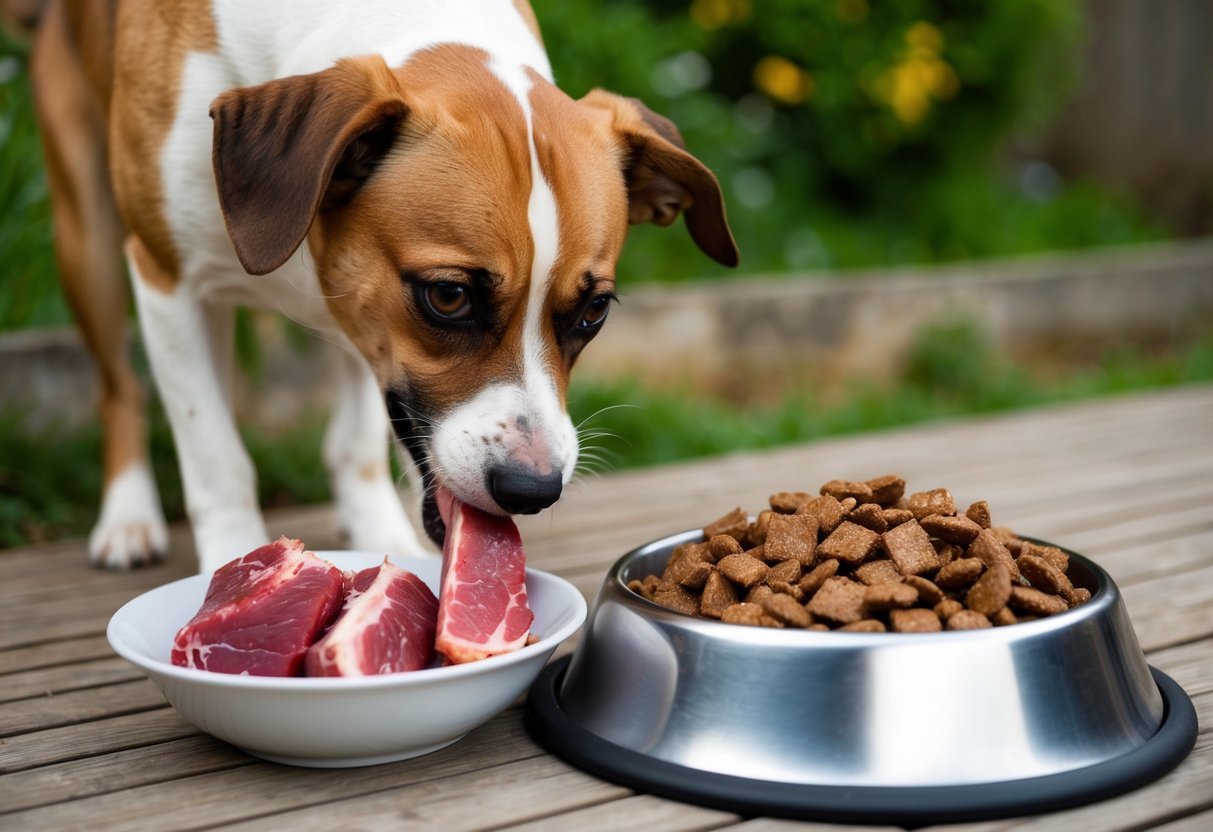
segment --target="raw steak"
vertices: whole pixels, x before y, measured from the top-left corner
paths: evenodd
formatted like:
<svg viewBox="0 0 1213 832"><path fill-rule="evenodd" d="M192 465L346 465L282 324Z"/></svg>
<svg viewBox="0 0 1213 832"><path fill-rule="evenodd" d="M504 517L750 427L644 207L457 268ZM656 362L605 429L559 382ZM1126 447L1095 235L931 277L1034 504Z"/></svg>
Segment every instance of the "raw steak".
<svg viewBox="0 0 1213 832"><path fill-rule="evenodd" d="M438 600L424 582L414 574L384 560L383 564L363 570L354 575L347 592L344 607L337 620L321 640L308 649L305 673L309 676L362 676L416 670L427 667L433 659Z"/></svg>
<svg viewBox="0 0 1213 832"><path fill-rule="evenodd" d="M444 488L438 488L437 499L446 527L437 629L436 649L452 663L463 663L515 650L525 645L533 616L527 605L525 577L525 556L517 528L509 517L491 515L457 500Z"/></svg>
<svg viewBox="0 0 1213 832"><path fill-rule="evenodd" d="M174 665L225 673L265 676L297 676L302 672L306 651L339 611L344 595L343 572L304 548L301 541L283 537L219 568L213 575L202 608L176 635L170 659Z"/></svg>

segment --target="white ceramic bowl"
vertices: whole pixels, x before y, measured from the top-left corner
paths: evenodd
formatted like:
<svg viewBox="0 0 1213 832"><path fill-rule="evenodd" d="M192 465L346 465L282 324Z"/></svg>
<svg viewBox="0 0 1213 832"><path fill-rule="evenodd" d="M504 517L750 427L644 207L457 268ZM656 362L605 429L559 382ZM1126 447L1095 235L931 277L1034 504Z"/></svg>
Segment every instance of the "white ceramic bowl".
<svg viewBox="0 0 1213 832"><path fill-rule="evenodd" d="M362 678L284 678L229 675L173 666L169 659L173 636L200 608L210 576L196 576L171 583L134 598L114 614L107 629L108 642L118 654L143 670L185 718L202 730L259 757L276 762L313 767L345 767L378 764L422 755L449 745L504 710L531 684L559 644L582 626L587 606L579 591L568 582L545 572L527 569L527 590L538 642L512 653L462 665ZM414 572L437 593L442 562L437 558L392 557L394 564ZM342 569L363 569L382 562L382 554L346 551L317 553Z"/></svg>

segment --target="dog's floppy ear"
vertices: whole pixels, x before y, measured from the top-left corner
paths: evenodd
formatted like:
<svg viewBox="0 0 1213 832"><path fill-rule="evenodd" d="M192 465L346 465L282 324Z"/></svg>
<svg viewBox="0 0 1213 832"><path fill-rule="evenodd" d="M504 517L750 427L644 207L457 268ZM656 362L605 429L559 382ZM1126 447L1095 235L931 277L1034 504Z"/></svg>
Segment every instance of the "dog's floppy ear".
<svg viewBox="0 0 1213 832"><path fill-rule="evenodd" d="M212 159L219 199L228 233L240 262L250 274L265 274L281 266L301 244L319 208L336 206L351 199L395 140L407 108L395 79L381 57L344 60L324 71L274 80L261 85L230 90L217 97L209 110L214 123Z"/></svg>
<svg viewBox="0 0 1213 832"><path fill-rule="evenodd" d="M721 189L714 174L686 150L678 129L670 120L651 111L640 101L595 89L582 98L581 103L611 112L613 128L625 144L624 174L629 192L629 223L652 222L661 226L670 225L682 211L692 239L711 258L726 266L737 266L739 253L727 222Z"/></svg>

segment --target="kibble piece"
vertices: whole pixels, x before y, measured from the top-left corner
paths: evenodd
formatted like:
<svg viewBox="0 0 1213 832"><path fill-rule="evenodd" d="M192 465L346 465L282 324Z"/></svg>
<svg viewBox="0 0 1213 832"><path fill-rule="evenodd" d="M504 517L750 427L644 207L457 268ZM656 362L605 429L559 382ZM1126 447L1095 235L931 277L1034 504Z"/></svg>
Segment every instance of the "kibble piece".
<svg viewBox="0 0 1213 832"><path fill-rule="evenodd" d="M840 564L838 560L828 559L819 564L808 574L803 577L798 585L806 597L814 593L830 578L835 576L838 571Z"/></svg>
<svg viewBox="0 0 1213 832"><path fill-rule="evenodd" d="M903 579L904 583L915 588L918 592L920 598L925 604L933 606L943 600L945 596L944 592L932 581L922 576L908 576Z"/></svg>
<svg viewBox="0 0 1213 832"><path fill-rule="evenodd" d="M1039 590L1023 586L1012 586L1008 603L1013 609L1040 616L1046 616L1056 614L1066 610L1070 607L1063 598L1057 595L1048 594Z"/></svg>
<svg viewBox="0 0 1213 832"><path fill-rule="evenodd" d="M817 547L818 521L815 516L803 514L778 514L771 517L768 526L767 535L764 545L765 557L770 560L783 560L794 559L806 568L813 564Z"/></svg>
<svg viewBox="0 0 1213 832"><path fill-rule="evenodd" d="M774 593L774 591L768 584L760 584L750 589L743 601L746 603L760 603L762 599Z"/></svg>
<svg viewBox="0 0 1213 832"><path fill-rule="evenodd" d="M904 478L894 475L886 475L874 479L868 480L867 484L872 490L872 501L884 507L891 506L904 496L905 484Z"/></svg>
<svg viewBox="0 0 1213 832"><path fill-rule="evenodd" d="M1034 588L1050 594L1064 595L1073 590L1073 585L1067 576L1044 559L1033 555L1021 554L1016 563L1022 576L1028 580Z"/></svg>
<svg viewBox="0 0 1213 832"><path fill-rule="evenodd" d="M1090 600L1091 596L1090 591L1082 587L1075 587L1070 594L1070 596L1066 598L1067 602L1071 608L1075 607Z"/></svg>
<svg viewBox="0 0 1213 832"><path fill-rule="evenodd" d="M1019 578L1019 572L1009 551L997 537L993 530L983 529L969 545L966 551L966 556L980 558L985 564L988 570L999 564L1008 571L1012 578Z"/></svg>
<svg viewBox="0 0 1213 832"><path fill-rule="evenodd" d="M840 627L838 631L853 632L886 632L887 629L883 622L877 619L867 618Z"/></svg>
<svg viewBox="0 0 1213 832"><path fill-rule="evenodd" d="M950 589L955 589L968 586L978 579L985 567L980 558L962 558L953 561L941 568L935 577L935 581L939 586Z"/></svg>
<svg viewBox="0 0 1213 832"><path fill-rule="evenodd" d="M840 624L848 624L864 618L864 603L865 587L846 578L837 576L829 578L813 596L808 605L808 611L816 618L820 618Z"/></svg>
<svg viewBox="0 0 1213 832"><path fill-rule="evenodd" d="M920 520L921 527L931 535L950 543L965 545L971 542L983 528L966 516L950 516L932 515Z"/></svg>
<svg viewBox="0 0 1213 832"><path fill-rule="evenodd" d="M686 559L701 561L715 562L716 558L712 557L707 542L693 542L679 545L673 551L666 564L666 573L674 565Z"/></svg>
<svg viewBox="0 0 1213 832"><path fill-rule="evenodd" d="M773 494L769 499L769 503L773 511L783 514L791 514L807 503L815 499L815 495L806 492L796 491L786 491Z"/></svg>
<svg viewBox="0 0 1213 832"><path fill-rule="evenodd" d="M738 507L703 528L703 534L706 540L718 535L728 535L735 538L739 542L745 538L749 528L749 518L746 512Z"/></svg>
<svg viewBox="0 0 1213 832"><path fill-rule="evenodd" d="M1004 545L1014 558L1018 557L1022 550L1024 543L1009 526L993 526L988 530Z"/></svg>
<svg viewBox="0 0 1213 832"><path fill-rule="evenodd" d="M803 601L805 596L803 590L800 589L798 585L787 582L779 581L767 583L775 594L785 594L790 596L798 602Z"/></svg>
<svg viewBox="0 0 1213 832"><path fill-rule="evenodd" d="M1005 606L993 615L989 617L991 622L995 626L1006 626L1016 624L1019 620L1013 612Z"/></svg>
<svg viewBox="0 0 1213 832"><path fill-rule="evenodd" d="M690 615L694 615L699 609L699 598L680 585L665 581L662 586L654 594L653 601L658 604L674 611Z"/></svg>
<svg viewBox="0 0 1213 832"><path fill-rule="evenodd" d="M765 548L765 544L760 544L760 545L745 550L743 554L761 561L767 560Z"/></svg>
<svg viewBox="0 0 1213 832"><path fill-rule="evenodd" d="M916 521L909 521L891 529L880 536L884 548L903 575L919 575L939 569L939 558L927 534Z"/></svg>
<svg viewBox="0 0 1213 832"><path fill-rule="evenodd" d="M712 559L717 562L721 559L730 555L738 554L742 553L743 549L739 541L731 535L723 534L715 535L708 539L707 546Z"/></svg>
<svg viewBox="0 0 1213 832"><path fill-rule="evenodd" d="M854 498L858 501L866 501L871 499L873 495L872 489L867 483L841 480L832 480L821 486L820 493L824 495L830 495L841 501L847 498Z"/></svg>
<svg viewBox="0 0 1213 832"><path fill-rule="evenodd" d="M785 625L798 628L807 628L812 622L810 613L788 594L776 593L764 599L761 603L762 608L771 616Z"/></svg>
<svg viewBox="0 0 1213 832"><path fill-rule="evenodd" d="M759 604L742 603L729 606L721 613L720 620L725 623L740 624L752 626L759 626L765 614L763 609Z"/></svg>
<svg viewBox="0 0 1213 832"><path fill-rule="evenodd" d="M819 535L827 535L835 530L843 518L844 510L842 505L835 497L824 495L812 499L796 510L796 515L803 515L808 514L814 516L818 522Z"/></svg>
<svg viewBox="0 0 1213 832"><path fill-rule="evenodd" d="M820 622L816 622L812 624L806 629L813 631L828 631L831 629L826 625Z"/></svg>
<svg viewBox="0 0 1213 832"><path fill-rule="evenodd" d="M953 516L957 513L952 495L947 489L938 488L928 491L920 492L910 495L907 501L907 508L913 513L914 517L920 521L931 515Z"/></svg>
<svg viewBox="0 0 1213 832"><path fill-rule="evenodd" d="M695 590L702 589L714 570L711 564L703 562L693 562L685 560L676 565L672 579L688 589Z"/></svg>
<svg viewBox="0 0 1213 832"><path fill-rule="evenodd" d="M893 561L886 559L868 561L856 569L853 574L863 583L870 586L885 583L900 583L903 577Z"/></svg>
<svg viewBox="0 0 1213 832"><path fill-rule="evenodd" d="M939 619L945 622L958 613L965 609L963 605L954 598L945 598L934 605L933 610Z"/></svg>
<svg viewBox="0 0 1213 832"><path fill-rule="evenodd" d="M990 528L992 524L990 510L987 502L983 500L975 502L969 506L964 515L974 521L980 527L984 529Z"/></svg>
<svg viewBox="0 0 1213 832"><path fill-rule="evenodd" d="M781 582L798 583L802 575L802 568L800 562L794 559L787 559L779 562L771 568L768 574L767 579L768 584L775 582Z"/></svg>
<svg viewBox="0 0 1213 832"><path fill-rule="evenodd" d="M827 537L818 544L817 550L822 558L833 558L852 565L861 563L872 551L880 539L880 535L873 531L845 520Z"/></svg>
<svg viewBox="0 0 1213 832"><path fill-rule="evenodd" d="M781 629L785 627L784 623L778 619L768 614L764 612L759 621L759 625L765 627Z"/></svg>
<svg viewBox="0 0 1213 832"><path fill-rule="evenodd" d="M750 546L758 546L765 542L769 521L774 512L768 508L760 511L755 520L751 525L747 534L747 540Z"/></svg>
<svg viewBox="0 0 1213 832"><path fill-rule="evenodd" d="M989 619L985 616L972 610L963 609L946 619L946 629L951 630L967 630L988 628L992 626Z"/></svg>
<svg viewBox="0 0 1213 832"><path fill-rule="evenodd" d="M894 609L889 614L891 629L896 632L939 632L943 628L937 614L930 610L919 608L917 609Z"/></svg>
<svg viewBox="0 0 1213 832"><path fill-rule="evenodd" d="M884 517L882 508L877 503L863 503L853 510L846 516L849 521L865 527L879 534L888 530L888 524Z"/></svg>
<svg viewBox="0 0 1213 832"><path fill-rule="evenodd" d="M722 558L717 565L719 572L731 581L744 588L749 588L764 581L769 571L769 567L761 561L743 554L734 554Z"/></svg>
<svg viewBox="0 0 1213 832"><path fill-rule="evenodd" d="M961 558L964 553L964 549L958 545L938 540L933 540L932 544L936 550L940 563L941 568L954 560Z"/></svg>
<svg viewBox="0 0 1213 832"><path fill-rule="evenodd" d="M919 597L918 592L915 588L903 583L886 583L867 587L864 598L865 606L870 610L886 610L898 608L909 608L917 602Z"/></svg>
<svg viewBox="0 0 1213 832"><path fill-rule="evenodd" d="M892 508L887 508L883 510L882 515L889 529L902 524L914 518L912 512L906 509Z"/></svg>
<svg viewBox="0 0 1213 832"><path fill-rule="evenodd" d="M643 581L637 579L633 579L627 583L628 589L645 598L648 600L652 600L652 591L646 588Z"/></svg>
<svg viewBox="0 0 1213 832"><path fill-rule="evenodd" d="M724 610L738 602L737 594L731 583L714 570L709 576L704 586L700 601L699 611L704 616L714 618L720 618Z"/></svg>
<svg viewBox="0 0 1213 832"><path fill-rule="evenodd" d="M1060 572L1067 573L1069 568L1069 557L1065 552L1055 546L1044 546L1028 541L1022 542L1019 558L1030 556L1039 558L1047 562Z"/></svg>
<svg viewBox="0 0 1213 832"><path fill-rule="evenodd" d="M1006 606L1011 594L1011 576L1003 564L994 564L974 584L967 594L966 605L971 609L983 615L992 616Z"/></svg>

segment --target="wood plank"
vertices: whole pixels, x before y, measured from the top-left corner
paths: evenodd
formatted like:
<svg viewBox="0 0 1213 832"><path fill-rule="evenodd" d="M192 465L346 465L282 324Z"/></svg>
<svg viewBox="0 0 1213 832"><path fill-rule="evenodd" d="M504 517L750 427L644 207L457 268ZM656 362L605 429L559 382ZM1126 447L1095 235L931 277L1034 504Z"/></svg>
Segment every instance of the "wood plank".
<svg viewBox="0 0 1213 832"><path fill-rule="evenodd" d="M26 733L0 741L0 773L13 772L125 749L134 748L199 734L201 733L172 708L166 706L161 709L114 717L97 721Z"/></svg>
<svg viewBox="0 0 1213 832"><path fill-rule="evenodd" d="M49 696L75 690L144 678L141 671L123 659L114 656L105 658L10 674L0 678L0 703L40 696Z"/></svg>
<svg viewBox="0 0 1213 832"><path fill-rule="evenodd" d="M30 808L187 777L193 775L251 764L255 759L233 747L211 737L199 734L186 738L59 763L0 776L0 813Z"/></svg>
<svg viewBox="0 0 1213 832"><path fill-rule="evenodd" d="M635 795L535 820L499 828L504 832L565 832L569 830L594 830L598 832L633 832L637 829L656 829L665 832L693 832L727 827L733 830L740 819L737 815L647 795Z"/></svg>
<svg viewBox="0 0 1213 832"><path fill-rule="evenodd" d="M846 825L796 821L772 818L756 818L742 823L722 828L726 832L904 832L903 827L887 826Z"/></svg>
<svg viewBox="0 0 1213 832"><path fill-rule="evenodd" d="M1188 816L1154 828L1156 832L1209 832L1213 827L1213 811L1205 811L1198 814Z"/></svg>
<svg viewBox="0 0 1213 832"><path fill-rule="evenodd" d="M511 709L468 735L455 745L415 760L357 769L306 769L263 763L82 798L71 802L45 806L4 816L4 821L15 829L38 828L63 828L168 830L197 827L203 817L206 823L216 825L345 800L411 784L448 782L450 778L484 769L545 755L524 732L521 709Z"/></svg>
<svg viewBox="0 0 1213 832"><path fill-rule="evenodd" d="M132 681L9 703L0 709L0 737L4 737L164 707L166 703L164 697L151 681L145 678Z"/></svg>
<svg viewBox="0 0 1213 832"><path fill-rule="evenodd" d="M103 634L87 637L40 643L32 646L0 650L0 675L38 669L75 662L113 656L113 652Z"/></svg>

